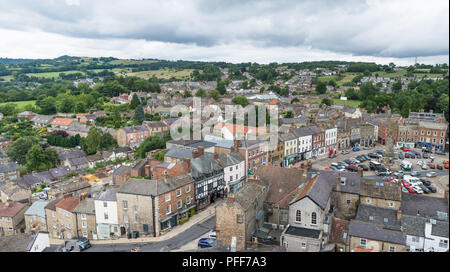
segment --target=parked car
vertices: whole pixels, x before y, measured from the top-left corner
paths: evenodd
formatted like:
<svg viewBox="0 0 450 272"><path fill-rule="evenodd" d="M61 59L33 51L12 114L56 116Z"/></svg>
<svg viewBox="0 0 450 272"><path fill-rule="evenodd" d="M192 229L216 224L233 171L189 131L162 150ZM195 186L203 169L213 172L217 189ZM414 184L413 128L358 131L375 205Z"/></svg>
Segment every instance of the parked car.
<svg viewBox="0 0 450 272"><path fill-rule="evenodd" d="M333 168L327 167L323 169L326 170L330 170L330 171L334 169L331 169Z"/></svg>
<svg viewBox="0 0 450 272"><path fill-rule="evenodd" d="M417 161L417 165L422 166L423 162L424 161Z"/></svg>
<svg viewBox="0 0 450 272"><path fill-rule="evenodd" d="M332 165L330 165L329 168L331 168L333 170L337 171L338 169L336 166Z"/></svg>
<svg viewBox="0 0 450 272"><path fill-rule="evenodd" d="M424 159L428 159L429 157L428 153L424 153L423 156Z"/></svg>
<svg viewBox="0 0 450 272"><path fill-rule="evenodd" d="M373 153L379 154L383 156L385 156L385 151L381 150L375 150L375 152Z"/></svg>
<svg viewBox="0 0 450 272"><path fill-rule="evenodd" d="M431 159L435 159L435 156L432 154L430 154L429 157Z"/></svg>
<svg viewBox="0 0 450 272"><path fill-rule="evenodd" d="M396 172L395 172L392 174L398 178L403 178L404 174L403 171L398 171Z"/></svg>
<svg viewBox="0 0 450 272"><path fill-rule="evenodd" d="M375 171L375 173L377 176L384 175L382 176L390 175L393 173L389 170L387 169L383 170L379 170Z"/></svg>
<svg viewBox="0 0 450 272"><path fill-rule="evenodd" d="M423 163L421 167L423 170L427 170L430 168L426 165L428 164Z"/></svg>
<svg viewBox="0 0 450 272"><path fill-rule="evenodd" d="M363 169L363 171L368 171L369 169L369 167L363 164L361 164L357 166Z"/></svg>
<svg viewBox="0 0 450 272"><path fill-rule="evenodd" d="M404 157L407 158L414 158L412 159L416 158L415 154L408 152L406 153L405 153Z"/></svg>
<svg viewBox="0 0 450 272"><path fill-rule="evenodd" d="M412 153L414 154L416 158L421 159L422 158L421 154L416 152L417 153Z"/></svg>
<svg viewBox="0 0 450 272"><path fill-rule="evenodd" d="M411 186L405 185L404 188L411 194L415 194L416 192Z"/></svg>
<svg viewBox="0 0 450 272"><path fill-rule="evenodd" d="M443 170L443 168L444 170L443 165L439 164L435 166L437 167L436 168L439 170Z"/></svg>
<svg viewBox="0 0 450 272"><path fill-rule="evenodd" d="M418 185L418 187L420 187L425 194L429 194L431 191L424 185Z"/></svg>
<svg viewBox="0 0 450 272"><path fill-rule="evenodd" d="M449 169L449 164L448 163L444 165L445 170L446 169Z"/></svg>
<svg viewBox="0 0 450 272"><path fill-rule="evenodd" d="M435 187L431 185L427 185L426 187L433 193L436 193L437 191L436 187Z"/></svg>
<svg viewBox="0 0 450 272"><path fill-rule="evenodd" d="M356 147L355 147L351 150L355 152L360 151L360 148Z"/></svg>
<svg viewBox="0 0 450 272"><path fill-rule="evenodd" d="M342 153L344 155L349 154L349 151L347 150L343 150Z"/></svg>
<svg viewBox="0 0 450 272"><path fill-rule="evenodd" d="M369 161L370 160L372 159L367 155L363 155L361 156L365 157L365 159Z"/></svg>
<svg viewBox="0 0 450 272"><path fill-rule="evenodd" d="M371 158L379 158L379 155L375 153L370 153L367 155Z"/></svg>
<svg viewBox="0 0 450 272"><path fill-rule="evenodd" d="M429 180L425 179L419 179L423 184L427 186L432 184L431 183Z"/></svg>
<svg viewBox="0 0 450 272"><path fill-rule="evenodd" d="M435 172L429 172L425 175L428 177L436 177L437 175L437 173Z"/></svg>
<svg viewBox="0 0 450 272"><path fill-rule="evenodd" d="M435 153L439 155L445 155L446 153L442 150L437 150Z"/></svg>
<svg viewBox="0 0 450 272"><path fill-rule="evenodd" d="M87 238L83 237L76 237L71 239L76 240L76 242L79 247L80 251L86 250L87 249L91 247L90 241Z"/></svg>
<svg viewBox="0 0 450 272"><path fill-rule="evenodd" d="M348 165L352 164L353 162L352 161L348 159L348 160L343 161Z"/></svg>
<svg viewBox="0 0 450 272"><path fill-rule="evenodd" d="M415 190L418 194L422 194L423 192L423 190L418 186L420 185L411 185L411 188Z"/></svg>
<svg viewBox="0 0 450 272"><path fill-rule="evenodd" d="M329 154L329 158L333 158L337 157L337 155L333 153L330 155Z"/></svg>
<svg viewBox="0 0 450 272"><path fill-rule="evenodd" d="M363 148L364 150L368 150L373 149L369 146L364 146Z"/></svg>
<svg viewBox="0 0 450 272"><path fill-rule="evenodd" d="M404 147L400 149L405 152L410 152L411 150L411 149Z"/></svg>
<svg viewBox="0 0 450 272"><path fill-rule="evenodd" d="M421 175L421 173L417 171L413 171L409 174L412 176L416 177Z"/></svg>
<svg viewBox="0 0 450 272"><path fill-rule="evenodd" d="M201 238L198 242L198 247L202 248L206 248L213 247L214 243L216 240L212 238Z"/></svg>
<svg viewBox="0 0 450 272"><path fill-rule="evenodd" d="M436 169L436 168L435 164L431 163L428 165L430 169Z"/></svg>
<svg viewBox="0 0 450 272"><path fill-rule="evenodd" d="M216 239L216 231L212 231L209 235L209 238Z"/></svg>
<svg viewBox="0 0 450 272"><path fill-rule="evenodd" d="M358 167L356 166L348 166L346 169L349 171L353 172L357 172L358 171Z"/></svg>
<svg viewBox="0 0 450 272"><path fill-rule="evenodd" d="M338 164L345 167L349 165L347 163L343 161L339 161Z"/></svg>
<svg viewBox="0 0 450 272"><path fill-rule="evenodd" d="M399 159L403 160L405 158L403 153L398 153Z"/></svg>

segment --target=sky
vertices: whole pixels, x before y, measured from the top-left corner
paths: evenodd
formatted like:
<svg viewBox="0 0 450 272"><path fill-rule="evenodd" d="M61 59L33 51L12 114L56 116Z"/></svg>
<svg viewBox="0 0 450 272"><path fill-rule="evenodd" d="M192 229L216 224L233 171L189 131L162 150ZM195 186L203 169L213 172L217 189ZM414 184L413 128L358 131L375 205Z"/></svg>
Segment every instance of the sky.
<svg viewBox="0 0 450 272"><path fill-rule="evenodd" d="M166 0L162 1L134 0L121 1L107 0L0 0L0 57L19 58L53 58L65 55L76 56L130 58L136 59L149 58L173 60L222 61L237 63L242 62L277 63L325 60L366 61L386 64L393 62L398 65L412 65L417 57L419 63L433 64L440 63L449 63L449 0L338 0L186 0Z"/></svg>

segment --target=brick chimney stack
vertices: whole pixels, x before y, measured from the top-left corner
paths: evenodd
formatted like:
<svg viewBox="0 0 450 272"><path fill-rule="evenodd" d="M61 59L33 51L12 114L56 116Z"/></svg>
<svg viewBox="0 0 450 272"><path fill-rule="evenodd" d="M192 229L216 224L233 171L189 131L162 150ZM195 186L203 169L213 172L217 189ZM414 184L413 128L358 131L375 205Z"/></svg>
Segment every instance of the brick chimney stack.
<svg viewBox="0 0 450 272"><path fill-rule="evenodd" d="M182 165L184 169L187 173L188 175L191 172L190 159L189 157L185 157L183 160L183 161Z"/></svg>
<svg viewBox="0 0 450 272"><path fill-rule="evenodd" d="M240 141L241 140L236 140L235 138L234 143L233 150L234 152L238 152L239 151Z"/></svg>

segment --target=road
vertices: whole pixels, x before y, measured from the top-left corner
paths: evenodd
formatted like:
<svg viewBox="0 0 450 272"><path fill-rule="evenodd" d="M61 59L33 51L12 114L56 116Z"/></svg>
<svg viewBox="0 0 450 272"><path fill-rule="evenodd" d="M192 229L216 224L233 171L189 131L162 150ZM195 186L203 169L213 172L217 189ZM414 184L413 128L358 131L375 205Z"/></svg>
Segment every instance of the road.
<svg viewBox="0 0 450 272"><path fill-rule="evenodd" d="M195 239L200 237L204 234L214 229L215 225L215 216L202 223L197 224L176 236L170 239L163 241L159 242L145 243L132 243L130 238L130 243L124 244L116 244L94 245L90 248L83 252L129 252L137 246L140 246L140 252L153 252L168 251L176 249L190 242Z"/></svg>

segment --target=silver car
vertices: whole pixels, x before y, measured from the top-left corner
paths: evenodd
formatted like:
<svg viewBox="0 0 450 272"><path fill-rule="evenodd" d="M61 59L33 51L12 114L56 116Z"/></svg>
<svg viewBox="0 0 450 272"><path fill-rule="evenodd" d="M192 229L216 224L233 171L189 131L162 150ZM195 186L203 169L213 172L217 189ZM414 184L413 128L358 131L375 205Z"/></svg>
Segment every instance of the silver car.
<svg viewBox="0 0 450 272"><path fill-rule="evenodd" d="M425 175L428 177L436 177L437 175L437 173L435 172L429 172Z"/></svg>

